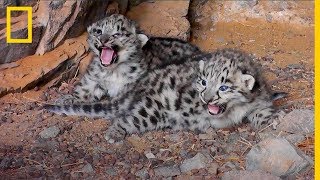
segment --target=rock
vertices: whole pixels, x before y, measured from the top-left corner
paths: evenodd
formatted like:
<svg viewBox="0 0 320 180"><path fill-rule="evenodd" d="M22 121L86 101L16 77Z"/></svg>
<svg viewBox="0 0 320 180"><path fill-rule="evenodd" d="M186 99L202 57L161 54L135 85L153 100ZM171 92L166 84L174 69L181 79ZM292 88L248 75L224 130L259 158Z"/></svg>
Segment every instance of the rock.
<svg viewBox="0 0 320 180"><path fill-rule="evenodd" d="M49 52L42 56L32 55L34 56L29 56L18 61L19 67L11 68L0 71L0 87L2 87L0 91L0 97L6 94L13 92L23 92L27 90L35 87L40 82L48 81L57 74L66 69L68 65L76 64L80 59L80 57L85 55L88 51L88 45L86 42L87 34L83 34L83 35L77 38L68 40L63 44L54 50Z"/></svg>
<svg viewBox="0 0 320 180"><path fill-rule="evenodd" d="M88 173L92 173L94 170L91 164L87 163L89 164L87 164L80 170L83 172Z"/></svg>
<svg viewBox="0 0 320 180"><path fill-rule="evenodd" d="M209 134L199 134L199 139L204 140L210 140L215 138L211 135Z"/></svg>
<svg viewBox="0 0 320 180"><path fill-rule="evenodd" d="M268 173L261 171L258 170L254 171L247 171L241 170L237 171L235 170L233 171L225 172L221 178L223 180L245 180L249 179L266 180L280 180L280 178L269 173Z"/></svg>
<svg viewBox="0 0 320 180"><path fill-rule="evenodd" d="M86 27L92 23L104 17L109 0L101 1L91 1L87 0L69 1L58 1L50 0L48 1L40 1L39 6L37 13L38 21L45 25L46 29L39 44L37 48L36 53L41 55L51 50L59 45L64 39L76 37L80 35L86 31ZM94 9L94 11L91 10Z"/></svg>
<svg viewBox="0 0 320 180"><path fill-rule="evenodd" d="M219 172L218 171L219 164L215 163L211 163L208 169L208 172L211 174L215 175Z"/></svg>
<svg viewBox="0 0 320 180"><path fill-rule="evenodd" d="M115 2L111 2L108 6L106 10L107 17L108 16L114 14L119 14L119 4L118 3L114 1Z"/></svg>
<svg viewBox="0 0 320 180"><path fill-rule="evenodd" d="M300 4L292 2L272 1L267 1L250 0L246 1L201 1L196 4L196 9L191 8L191 13L187 14L191 17L192 22L196 22L207 28L214 27L215 24L219 22L241 21L245 21L249 18L258 19L265 21L270 21L270 20L279 22L286 23L290 22L301 25L309 25L313 22L309 19L302 18L302 14L298 15L294 12L300 11L299 12L307 10L308 8Z"/></svg>
<svg viewBox="0 0 320 180"><path fill-rule="evenodd" d="M32 43L6 44L5 26L6 18L0 19L0 58L0 64L12 62L24 57L35 54L42 55L46 52L50 51L60 45L66 39L73 38L79 36L85 32L87 26L104 17L109 0L99 1L82 0L74 1L58 1L54 0L40 1L35 0L27 1L24 0L18 4L22 5L27 4L33 6L32 21L32 26L33 32ZM16 17L12 17L11 20L12 24L11 29L12 38L17 38L22 39L27 37L27 14L24 13ZM0 1L0 10L8 5ZM2 13L0 13L0 18L2 17Z"/></svg>
<svg viewBox="0 0 320 180"><path fill-rule="evenodd" d="M98 143L102 140L96 135L92 137L92 140L97 143Z"/></svg>
<svg viewBox="0 0 320 180"><path fill-rule="evenodd" d="M5 17L6 11L6 7L9 6L32 6L37 5L35 4L39 1L37 0L18 0L20 1L16 0L0 0L0 18L5 18L6 16ZM14 17L21 15L24 12L20 11L16 11L11 13L11 16Z"/></svg>
<svg viewBox="0 0 320 180"><path fill-rule="evenodd" d="M294 133L308 134L314 132L314 112L313 110L303 109L296 109L292 111L284 116L285 117L280 118L280 123L277 128L279 130L287 132Z"/></svg>
<svg viewBox="0 0 320 180"><path fill-rule="evenodd" d="M46 128L42 131L39 133L40 137L45 139L50 138L56 137L60 132L60 129L56 126L50 126L52 127Z"/></svg>
<svg viewBox="0 0 320 180"><path fill-rule="evenodd" d="M305 169L312 164L311 159L298 149L289 143L286 139L282 138L276 138L272 139L268 139L261 142L255 145L249 152L246 157L246 170L261 170L272 173L274 175L284 177L289 175L293 175L303 171Z"/></svg>
<svg viewBox="0 0 320 180"><path fill-rule="evenodd" d="M233 162L229 161L225 163L224 163L222 167L219 168L219 170L224 172L232 170L236 170L237 168L237 167Z"/></svg>
<svg viewBox="0 0 320 180"><path fill-rule="evenodd" d="M113 168L107 168L106 173L111 176L117 176L117 173L115 169Z"/></svg>
<svg viewBox="0 0 320 180"><path fill-rule="evenodd" d="M129 5L129 0L115 0L118 4L120 11L121 14L125 14L127 10ZM131 3L132 0L130 0Z"/></svg>
<svg viewBox="0 0 320 180"><path fill-rule="evenodd" d="M142 179L146 179L150 178L150 176L147 169L146 168L142 168L144 169L138 170L135 174L136 176L141 178Z"/></svg>
<svg viewBox="0 0 320 180"><path fill-rule="evenodd" d="M172 134L168 135L168 138L170 141L177 142L181 141L181 136L178 134Z"/></svg>
<svg viewBox="0 0 320 180"><path fill-rule="evenodd" d="M201 153L197 153L195 156L189 159L184 160L180 166L181 171L182 173L190 171L194 169L198 169L205 168L212 162L212 158L208 155L205 155Z"/></svg>
<svg viewBox="0 0 320 180"><path fill-rule="evenodd" d="M180 175L181 173L179 167L175 165L171 166L164 166L155 168L154 171L156 176L170 177Z"/></svg>
<svg viewBox="0 0 320 180"><path fill-rule="evenodd" d="M26 56L34 54L36 51L37 46L40 41L41 37L42 32L43 34L43 29L42 25L35 21L33 21L32 27L33 30L32 43L12 43L8 44L7 42L6 35L6 28L2 29L0 27L0 64L14 62L12 61L17 61L18 59L26 57ZM27 14L23 14L23 15L16 17L12 17L11 20L12 24L11 29L11 35L13 39L26 39L28 36L27 23L26 18L27 20ZM1 19L0 20L0 26L5 23L5 18Z"/></svg>
<svg viewBox="0 0 320 180"><path fill-rule="evenodd" d="M154 154L150 152L146 153L145 152L145 156L149 159L155 159L156 158Z"/></svg>
<svg viewBox="0 0 320 180"><path fill-rule="evenodd" d="M214 136L215 138L217 134L216 134L215 130L212 129L214 128L209 128L206 132L205 134L199 134L199 139L204 140L210 140L214 139Z"/></svg>
<svg viewBox="0 0 320 180"><path fill-rule="evenodd" d="M262 131L264 132L259 132L258 134L261 141L266 139L275 138L278 136L278 133L273 131Z"/></svg>
<svg viewBox="0 0 320 180"><path fill-rule="evenodd" d="M290 134L284 137L290 142L294 144L297 144L303 141L304 139L305 141L305 136L301 134Z"/></svg>
<svg viewBox="0 0 320 180"><path fill-rule="evenodd" d="M13 158L9 157L4 157L1 162L0 165L0 169L3 170L9 169L12 164L14 160Z"/></svg>
<svg viewBox="0 0 320 180"><path fill-rule="evenodd" d="M133 135L127 138L127 139L130 144L134 147L134 149L140 153L144 152L147 148L151 146L149 142L144 139L143 139L136 135Z"/></svg>
<svg viewBox="0 0 320 180"><path fill-rule="evenodd" d="M140 26L143 31L150 35L154 36L177 37L181 39L185 40L189 39L190 31L190 24L186 17L188 13L189 0L183 1L155 1L152 3L144 2L134 7L127 12L127 16L131 19L135 20Z"/></svg>

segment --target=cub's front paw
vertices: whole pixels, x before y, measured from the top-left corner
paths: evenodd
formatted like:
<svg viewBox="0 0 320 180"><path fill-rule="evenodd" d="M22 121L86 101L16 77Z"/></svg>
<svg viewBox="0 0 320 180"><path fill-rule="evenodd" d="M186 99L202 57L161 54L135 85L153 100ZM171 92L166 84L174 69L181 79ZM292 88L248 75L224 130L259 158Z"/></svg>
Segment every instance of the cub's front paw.
<svg viewBox="0 0 320 180"><path fill-rule="evenodd" d="M257 118L255 121L251 122L251 125L256 129L260 129L264 128L268 126L271 126L269 125L273 122L271 118L266 119L264 118Z"/></svg>

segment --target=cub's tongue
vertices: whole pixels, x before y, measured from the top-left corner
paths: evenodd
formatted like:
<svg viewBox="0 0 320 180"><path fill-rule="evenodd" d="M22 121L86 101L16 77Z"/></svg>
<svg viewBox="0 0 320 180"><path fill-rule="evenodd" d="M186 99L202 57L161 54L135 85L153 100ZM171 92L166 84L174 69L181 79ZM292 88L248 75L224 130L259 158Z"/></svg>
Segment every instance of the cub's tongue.
<svg viewBox="0 0 320 180"><path fill-rule="evenodd" d="M111 64L112 59L114 55L114 51L110 48L103 48L101 54L100 58L103 65L107 65Z"/></svg>
<svg viewBox="0 0 320 180"><path fill-rule="evenodd" d="M219 106L212 105L208 104L208 109L210 113L215 115L218 114L219 110L220 110Z"/></svg>

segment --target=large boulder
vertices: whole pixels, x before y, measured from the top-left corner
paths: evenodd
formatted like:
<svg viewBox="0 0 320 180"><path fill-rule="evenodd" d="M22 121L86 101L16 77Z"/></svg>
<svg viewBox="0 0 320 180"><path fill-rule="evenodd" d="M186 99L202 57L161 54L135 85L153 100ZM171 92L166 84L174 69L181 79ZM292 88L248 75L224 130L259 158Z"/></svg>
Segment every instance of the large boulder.
<svg viewBox="0 0 320 180"><path fill-rule="evenodd" d="M309 134L314 132L314 112L313 110L305 109L296 109L292 111L291 112L280 118L280 123L277 129L285 132L297 134L299 133L302 134Z"/></svg>
<svg viewBox="0 0 320 180"><path fill-rule="evenodd" d="M255 145L246 156L246 170L254 171L255 170L260 170L265 171L277 176L282 177L286 177L291 175L295 175L301 172L311 165L313 164L311 159L297 148L295 147L284 138L275 138L273 139L267 139Z"/></svg>

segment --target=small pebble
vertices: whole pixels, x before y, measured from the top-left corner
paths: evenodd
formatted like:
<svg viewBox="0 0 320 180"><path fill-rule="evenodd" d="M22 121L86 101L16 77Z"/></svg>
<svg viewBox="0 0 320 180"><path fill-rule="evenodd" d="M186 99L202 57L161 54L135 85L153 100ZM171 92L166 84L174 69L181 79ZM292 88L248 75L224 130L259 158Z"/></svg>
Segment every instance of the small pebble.
<svg viewBox="0 0 320 180"><path fill-rule="evenodd" d="M94 136L92 139L94 142L99 143L100 142L100 138L98 136Z"/></svg>
<svg viewBox="0 0 320 180"><path fill-rule="evenodd" d="M156 158L154 154L150 152L149 153L145 153L145 156L149 159L155 159Z"/></svg>

